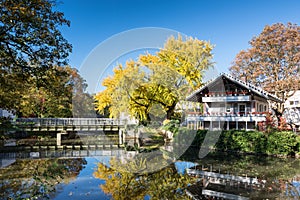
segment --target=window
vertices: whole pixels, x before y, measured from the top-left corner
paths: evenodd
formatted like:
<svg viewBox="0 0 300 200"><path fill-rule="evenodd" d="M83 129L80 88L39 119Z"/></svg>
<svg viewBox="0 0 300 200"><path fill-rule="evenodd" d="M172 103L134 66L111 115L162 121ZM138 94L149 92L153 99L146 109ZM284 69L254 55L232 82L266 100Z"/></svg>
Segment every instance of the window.
<svg viewBox="0 0 300 200"><path fill-rule="evenodd" d="M290 101L290 105L294 105L294 102L292 101Z"/></svg>
<svg viewBox="0 0 300 200"><path fill-rule="evenodd" d="M299 101L294 101L294 104L297 105L299 104Z"/></svg>
<svg viewBox="0 0 300 200"><path fill-rule="evenodd" d="M259 112L263 112L263 105L261 103L259 106Z"/></svg>
<svg viewBox="0 0 300 200"><path fill-rule="evenodd" d="M230 112L231 110L231 109L230 105L227 105L226 108L226 112Z"/></svg>
<svg viewBox="0 0 300 200"><path fill-rule="evenodd" d="M240 104L239 107L239 112L244 114L246 110L246 105L244 104Z"/></svg>

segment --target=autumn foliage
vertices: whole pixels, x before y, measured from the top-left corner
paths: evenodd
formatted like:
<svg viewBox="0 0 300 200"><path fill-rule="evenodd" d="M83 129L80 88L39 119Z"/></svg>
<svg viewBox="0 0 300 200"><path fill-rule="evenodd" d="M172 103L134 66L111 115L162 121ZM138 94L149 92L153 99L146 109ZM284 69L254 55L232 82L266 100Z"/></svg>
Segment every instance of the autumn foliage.
<svg viewBox="0 0 300 200"><path fill-rule="evenodd" d="M300 65L300 28L298 25L290 23L287 24L277 23L270 26L268 24L259 35L253 38L249 43L251 47L246 50L242 50L236 57L230 69L231 73L238 78L243 79L277 96L284 102L289 96L293 95L293 91L300 89L299 63ZM278 112L283 113L283 103L279 103L276 108Z"/></svg>
<svg viewBox="0 0 300 200"><path fill-rule="evenodd" d="M163 118L171 119L175 114L176 105L179 101L183 100L186 94L189 89L195 89L201 86L204 71L212 67L212 50L213 46L208 42L191 38L184 40L179 36L178 38L170 37L163 48L153 55L148 53L140 55L137 61L130 60L124 65L119 65L113 70L114 74L104 79L102 84L106 89L95 95L96 105L96 109L101 113L105 112L105 109L108 108L110 113L110 117L119 117L122 112L129 114L142 122L149 122L151 117L159 117L166 116Z"/></svg>

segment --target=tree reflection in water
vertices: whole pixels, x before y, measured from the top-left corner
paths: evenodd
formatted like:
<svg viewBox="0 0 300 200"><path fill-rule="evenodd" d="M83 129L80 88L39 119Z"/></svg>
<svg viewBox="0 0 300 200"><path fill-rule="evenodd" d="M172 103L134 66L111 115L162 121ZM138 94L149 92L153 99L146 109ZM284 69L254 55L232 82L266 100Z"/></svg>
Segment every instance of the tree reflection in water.
<svg viewBox="0 0 300 200"><path fill-rule="evenodd" d="M26 198L35 199L43 199L50 198L50 195L55 192L55 187L60 183L67 183L75 179L86 163L85 158L67 159L61 159L58 158L54 159L38 159L22 160L18 160L13 164L6 168L0 169L0 199L22 199Z"/></svg>
<svg viewBox="0 0 300 200"><path fill-rule="evenodd" d="M150 160L142 157L128 161L122 161L115 158L111 160L109 166L99 163L94 175L97 178L105 180L105 184L100 186L105 193L112 195L112 198L117 200L130 199L145 199L147 196L152 199L188 199L185 192L186 189L193 189L189 186L196 186L200 193L195 192L200 199L214 199L214 197L201 196L202 189L217 191L230 194L240 195L252 199L285 199L289 198L296 199L300 196L300 188L297 184L300 180L300 160L290 158L282 159L273 157L251 156L247 156L219 153L212 153L200 160L194 160L194 162L199 164L192 169L205 169L206 167L216 173L227 174L244 177L257 177L260 182L266 180L265 184L258 186L249 186L245 187L241 184L237 183L215 184L212 183L205 187L201 184L201 177L196 178L183 174L178 173L173 163L166 167L158 171L154 172L153 168L158 165L165 166L171 161L164 159L164 155L158 156ZM197 179L200 183L196 184ZM188 162L192 159L186 159Z"/></svg>
<svg viewBox="0 0 300 200"><path fill-rule="evenodd" d="M195 179L185 174L178 173L173 163L166 167L155 172L153 168L158 165L164 165L170 162L162 157L164 156L157 156L150 161L142 157L141 158L128 161L122 161L115 158L110 160L110 166L107 166L101 163L98 163L98 167L94 173L94 177L105 180L105 184L100 186L103 191L107 194L111 194L114 200L133 199L143 199L147 196L153 199L186 199L185 189L190 184L194 183Z"/></svg>

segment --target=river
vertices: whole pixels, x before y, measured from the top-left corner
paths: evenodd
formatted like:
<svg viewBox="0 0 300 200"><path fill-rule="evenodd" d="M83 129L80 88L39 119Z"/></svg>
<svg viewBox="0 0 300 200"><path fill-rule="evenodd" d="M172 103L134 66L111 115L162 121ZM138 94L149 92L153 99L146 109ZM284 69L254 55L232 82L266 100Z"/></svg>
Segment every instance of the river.
<svg viewBox="0 0 300 200"><path fill-rule="evenodd" d="M23 199L27 198L64 200L69 199L186 199L190 196L196 199L215 199L219 198L228 199L298 199L300 191L300 160L292 158L280 158L250 155L242 155L223 153L211 153L200 160L197 156L197 149L190 148L186 153L176 160L167 155L162 151L139 157L141 153L119 149L66 150L48 150L1 153L0 186L0 199ZM251 183L242 182L250 179Z"/></svg>

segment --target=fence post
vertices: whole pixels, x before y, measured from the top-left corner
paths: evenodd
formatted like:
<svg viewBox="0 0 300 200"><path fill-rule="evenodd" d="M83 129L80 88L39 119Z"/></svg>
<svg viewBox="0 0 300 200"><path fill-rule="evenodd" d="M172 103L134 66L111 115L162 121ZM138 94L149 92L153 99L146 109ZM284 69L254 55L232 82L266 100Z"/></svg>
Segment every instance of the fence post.
<svg viewBox="0 0 300 200"><path fill-rule="evenodd" d="M119 129L119 145L122 145L123 143L123 130L121 129Z"/></svg>
<svg viewBox="0 0 300 200"><path fill-rule="evenodd" d="M61 133L57 133L57 146L61 146L61 135L63 134L67 134L67 132L59 132Z"/></svg>

